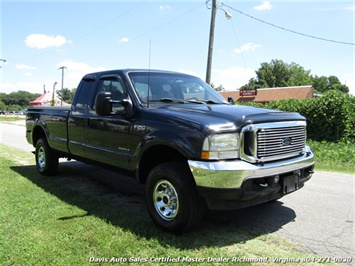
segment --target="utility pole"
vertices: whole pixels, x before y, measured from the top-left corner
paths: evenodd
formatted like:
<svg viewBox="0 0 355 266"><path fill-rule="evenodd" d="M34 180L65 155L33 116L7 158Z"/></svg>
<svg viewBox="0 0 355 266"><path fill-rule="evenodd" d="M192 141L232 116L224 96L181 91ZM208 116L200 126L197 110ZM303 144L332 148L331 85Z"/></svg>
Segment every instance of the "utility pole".
<svg viewBox="0 0 355 266"><path fill-rule="evenodd" d="M50 105L55 106L55 87L57 84L57 83L56 81L53 85L52 101L52 104Z"/></svg>
<svg viewBox="0 0 355 266"><path fill-rule="evenodd" d="M62 93L61 100L61 106L63 103L63 89L64 75L64 69L68 68L64 66L60 67L59 66L58 70L61 69L62 71L62 76L61 91L61 95Z"/></svg>
<svg viewBox="0 0 355 266"><path fill-rule="evenodd" d="M211 80L211 75L212 61L213 49L214 37L215 19L217 7L217 0L213 0L212 3L211 15L210 34L209 38L208 55L207 64L206 79L206 83L210 84Z"/></svg>
<svg viewBox="0 0 355 266"><path fill-rule="evenodd" d="M2 60L5 64L6 60L4 59L0 59L1 62ZM2 68L1 65L0 68Z"/></svg>

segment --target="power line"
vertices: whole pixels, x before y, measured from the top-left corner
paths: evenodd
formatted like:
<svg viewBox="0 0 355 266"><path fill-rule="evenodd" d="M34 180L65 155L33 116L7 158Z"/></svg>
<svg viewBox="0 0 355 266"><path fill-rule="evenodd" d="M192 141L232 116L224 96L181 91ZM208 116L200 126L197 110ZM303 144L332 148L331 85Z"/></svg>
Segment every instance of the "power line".
<svg viewBox="0 0 355 266"><path fill-rule="evenodd" d="M329 39L328 39L307 34L306 34L292 30L276 25L265 21L254 17L245 13L230 6L223 3L222 4L222 5L228 8L250 18L258 21L273 27L286 31L303 36L319 40L330 42L347 45L355 45L355 43L346 42Z"/></svg>
<svg viewBox="0 0 355 266"><path fill-rule="evenodd" d="M142 37L151 33L172 23L193 12L198 9L202 6L206 4L204 3L203 3L182 14L177 16L166 22L157 26L157 27L151 29L132 38L129 41L130 43ZM126 45L126 43L121 43L98 53L90 56L90 59L109 52L116 49L121 46L124 45ZM83 58L82 61L87 61L88 59Z"/></svg>

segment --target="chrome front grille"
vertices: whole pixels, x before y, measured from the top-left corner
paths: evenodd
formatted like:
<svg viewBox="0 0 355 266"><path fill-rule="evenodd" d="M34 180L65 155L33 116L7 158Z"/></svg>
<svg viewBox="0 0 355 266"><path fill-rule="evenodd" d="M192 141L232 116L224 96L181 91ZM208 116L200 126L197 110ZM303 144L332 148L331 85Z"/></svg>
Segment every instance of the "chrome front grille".
<svg viewBox="0 0 355 266"><path fill-rule="evenodd" d="M303 121L297 121L293 122L288 122L270 123L251 125L244 127L242 130L241 157L245 160L251 162L264 162L278 160L293 157L303 153L306 143L306 123Z"/></svg>
<svg viewBox="0 0 355 266"><path fill-rule="evenodd" d="M305 146L306 133L305 126L299 126L295 127L273 128L262 129L257 132L257 158L263 161L267 161L289 157L295 156L301 154Z"/></svg>

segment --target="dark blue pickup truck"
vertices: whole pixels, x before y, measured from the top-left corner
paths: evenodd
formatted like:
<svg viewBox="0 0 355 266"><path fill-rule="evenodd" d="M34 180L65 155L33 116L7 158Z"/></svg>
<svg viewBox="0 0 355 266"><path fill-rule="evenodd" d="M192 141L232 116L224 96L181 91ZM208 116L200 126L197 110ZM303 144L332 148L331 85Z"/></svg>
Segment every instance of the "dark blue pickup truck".
<svg viewBox="0 0 355 266"><path fill-rule="evenodd" d="M147 209L156 225L168 231L182 233L194 227L201 221L205 208L224 210L246 207L277 199L302 187L312 176L314 165L314 156L311 150L306 144L306 119L299 114L233 105L228 102L217 92L199 78L186 74L164 71L127 69L100 72L85 75L79 84L71 106L57 107L29 107L26 120L26 140L34 146L37 169L42 175L50 175L56 173L60 156L88 163L110 166L135 178L145 185Z"/></svg>

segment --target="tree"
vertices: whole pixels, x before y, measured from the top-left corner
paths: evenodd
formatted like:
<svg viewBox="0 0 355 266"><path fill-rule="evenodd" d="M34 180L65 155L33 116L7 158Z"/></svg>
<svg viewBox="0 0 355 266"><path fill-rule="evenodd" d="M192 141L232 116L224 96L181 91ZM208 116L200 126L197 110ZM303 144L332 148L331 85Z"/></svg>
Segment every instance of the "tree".
<svg viewBox="0 0 355 266"><path fill-rule="evenodd" d="M77 88L75 88L71 90L70 90L67 88L63 88L63 90L60 90L56 91L57 94L60 99L67 103L71 103L73 99L76 89Z"/></svg>
<svg viewBox="0 0 355 266"><path fill-rule="evenodd" d="M261 66L256 72L257 77L256 78L256 84L257 84L262 88L266 88L281 87L288 86L288 81L291 75L288 65L281 60L273 60L269 63L265 63L267 62L262 63Z"/></svg>
<svg viewBox="0 0 355 266"><path fill-rule="evenodd" d="M338 77L334 76L333 75L328 77L324 76L317 77L319 76L316 75L311 77L314 90L319 93L324 93L331 90L335 90L347 93L349 93L349 87L343 84L342 85Z"/></svg>
<svg viewBox="0 0 355 266"><path fill-rule="evenodd" d="M257 81L256 78L251 78L248 83L249 84L246 84L241 87L240 86L240 90L250 90L259 89L260 87L260 86Z"/></svg>
<svg viewBox="0 0 355 266"><path fill-rule="evenodd" d="M3 110L1 111L6 110L6 106L4 102L0 100L0 110Z"/></svg>
<svg viewBox="0 0 355 266"><path fill-rule="evenodd" d="M16 105L23 107L27 107L29 104L29 102L35 99L41 95L39 94L35 94L25 91L21 91L21 90L16 92L12 92L9 94L0 94L1 100L7 105L5 106Z"/></svg>
<svg viewBox="0 0 355 266"><path fill-rule="evenodd" d="M225 91L225 89L221 84L219 87L215 87L215 86L212 82L211 86L213 89L219 92L221 91Z"/></svg>
<svg viewBox="0 0 355 266"><path fill-rule="evenodd" d="M311 70L306 70L301 66L293 62L289 65L281 60L273 59L270 63L264 62L259 69L255 71L257 76L258 77L250 79L248 83L241 87L240 89L250 89L267 88L282 87L293 86L312 85L315 91L319 93L323 93L330 90L336 90L347 93L349 92L349 88L345 85L341 83L339 79L335 76L331 76L327 77L323 76L319 77L310 75Z"/></svg>
<svg viewBox="0 0 355 266"><path fill-rule="evenodd" d="M288 86L295 86L310 85L312 84L312 80L310 74L311 71L310 70L306 70L301 66L297 64L292 62L290 65L288 65L290 73L290 77L288 81Z"/></svg>

